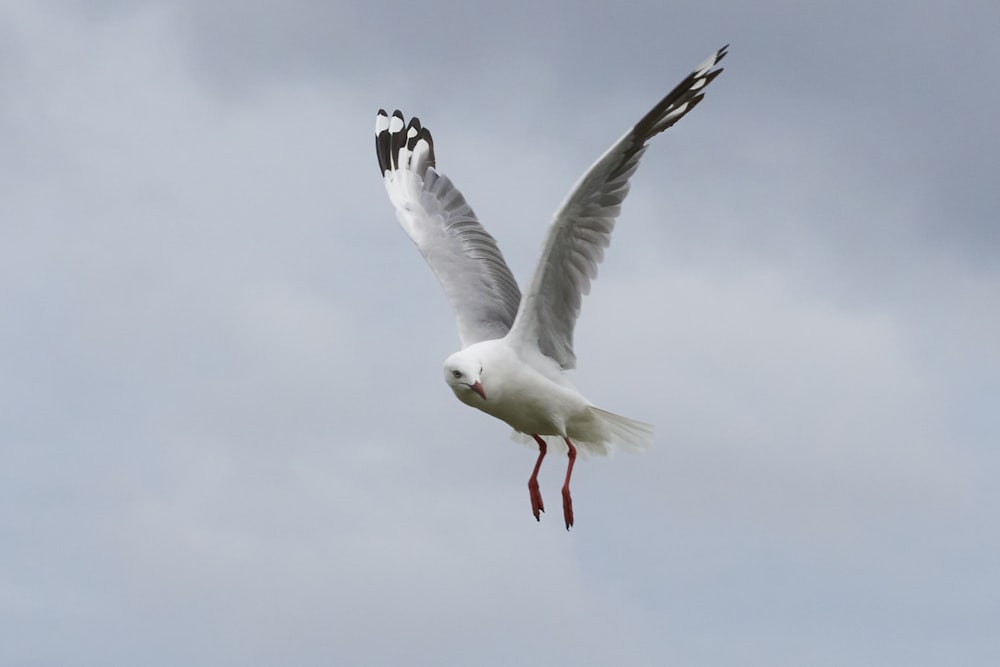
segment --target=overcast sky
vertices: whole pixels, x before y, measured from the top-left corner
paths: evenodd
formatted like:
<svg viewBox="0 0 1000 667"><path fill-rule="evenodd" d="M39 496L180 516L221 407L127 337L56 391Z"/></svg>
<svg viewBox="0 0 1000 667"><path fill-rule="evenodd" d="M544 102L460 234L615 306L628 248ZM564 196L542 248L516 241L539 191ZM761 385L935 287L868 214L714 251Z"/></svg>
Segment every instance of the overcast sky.
<svg viewBox="0 0 1000 667"><path fill-rule="evenodd" d="M1000 7L996 2L778 2L496 3L489 9L458 2L4 1L0 4L0 665L329 665L995 665L1000 663L1000 452L1000 133L997 129ZM700 61L726 42L732 49L702 105L652 144L635 178L611 247L577 326L577 385L596 405L657 425L657 445L644 455L585 460L574 472L575 528L567 534L557 511L533 521L526 485L535 454L510 440L507 426L460 404L441 380L440 364L459 345L453 318L435 279L395 220L377 172L372 129L379 106L419 116L435 135L439 168L455 181L526 283L552 213L582 171ZM557 510L564 459L549 459L541 472L542 496Z"/></svg>

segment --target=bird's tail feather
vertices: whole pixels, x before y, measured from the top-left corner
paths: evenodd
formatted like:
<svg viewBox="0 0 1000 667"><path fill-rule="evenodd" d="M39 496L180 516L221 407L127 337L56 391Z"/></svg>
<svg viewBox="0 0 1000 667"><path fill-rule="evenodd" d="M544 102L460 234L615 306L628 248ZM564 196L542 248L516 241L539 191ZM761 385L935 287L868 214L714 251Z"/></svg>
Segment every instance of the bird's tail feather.
<svg viewBox="0 0 1000 667"><path fill-rule="evenodd" d="M622 450L637 453L651 446L654 440L654 427L647 423L632 419L591 406L590 409L601 423L608 434L608 440Z"/></svg>

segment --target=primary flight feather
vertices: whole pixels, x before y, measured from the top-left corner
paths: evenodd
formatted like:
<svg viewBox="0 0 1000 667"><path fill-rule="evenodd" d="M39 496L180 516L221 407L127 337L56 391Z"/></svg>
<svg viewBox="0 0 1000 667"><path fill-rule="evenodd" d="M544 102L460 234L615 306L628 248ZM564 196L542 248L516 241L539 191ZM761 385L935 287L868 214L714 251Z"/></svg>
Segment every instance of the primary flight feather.
<svg viewBox="0 0 1000 667"><path fill-rule="evenodd" d="M578 446L591 453L606 454L612 444L641 450L652 443L653 427L594 407L567 380L562 371L576 367L573 333L583 297L596 275L634 173L650 139L673 125L702 100L705 88L723 69L716 67L729 48L724 46L693 71L595 162L572 189L551 223L532 281L523 296L493 237L482 227L468 203L447 177L437 171L432 136L415 116L407 123L398 109L390 117L383 109L377 113L375 133L379 169L399 222L416 245L439 280L454 311L463 348L444 361L445 380L461 401L500 419L538 444L539 452L528 486L533 514L537 520L544 508L536 477L550 443L565 443L569 460L562 492L564 520L567 529L575 522L569 486Z"/></svg>

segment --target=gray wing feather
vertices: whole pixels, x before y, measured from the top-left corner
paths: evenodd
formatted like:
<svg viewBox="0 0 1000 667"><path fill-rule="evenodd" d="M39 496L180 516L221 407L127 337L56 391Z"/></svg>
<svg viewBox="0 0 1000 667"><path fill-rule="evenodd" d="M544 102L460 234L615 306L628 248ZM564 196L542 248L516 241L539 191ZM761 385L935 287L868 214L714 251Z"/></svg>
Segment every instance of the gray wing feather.
<svg viewBox="0 0 1000 667"><path fill-rule="evenodd" d="M574 187L558 211L550 228L531 284L521 304L511 335L524 341L536 343L541 352L567 369L574 367L573 332L581 308L582 296L588 293L605 249L609 246L614 225L630 187L629 180L636 170L649 140L675 123L702 100L704 87L720 74L723 69L712 69L726 54L728 45L716 52L676 87L590 167Z"/></svg>
<svg viewBox="0 0 1000 667"><path fill-rule="evenodd" d="M511 328L519 306L520 290L494 239L479 223L472 209L447 177L436 171L432 137L415 117L406 126L399 110L390 117L380 109L376 121L376 150L386 189L401 225L414 242L437 277L455 313L463 347L484 340L502 338Z"/></svg>

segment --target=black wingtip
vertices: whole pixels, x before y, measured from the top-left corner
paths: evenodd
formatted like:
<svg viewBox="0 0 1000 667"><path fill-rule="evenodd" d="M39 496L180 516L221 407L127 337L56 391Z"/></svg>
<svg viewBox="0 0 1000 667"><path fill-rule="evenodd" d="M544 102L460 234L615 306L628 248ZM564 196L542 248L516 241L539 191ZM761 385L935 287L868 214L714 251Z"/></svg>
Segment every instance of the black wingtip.
<svg viewBox="0 0 1000 667"><path fill-rule="evenodd" d="M390 165L390 150L389 125L388 116L385 110L381 108L377 111L375 140L376 148L376 153L379 165L379 170L380 176L384 176Z"/></svg>
<svg viewBox="0 0 1000 667"><path fill-rule="evenodd" d="M729 44L726 44L717 51L715 59L715 65L718 65L728 54ZM722 71L720 67L719 71Z"/></svg>
<svg viewBox="0 0 1000 667"><path fill-rule="evenodd" d="M404 148L412 152L421 141L427 141L427 156L421 160L421 175L424 168L435 166L433 140L429 131L421 125L419 118L414 116L407 124L401 110L394 110L391 116L382 108L377 111L376 126L376 151L380 172L383 177L388 171L399 168L400 151Z"/></svg>
<svg viewBox="0 0 1000 667"><path fill-rule="evenodd" d="M390 168L398 168L398 158L400 149L405 145L406 130L403 115L398 109L392 113L393 118L390 122L389 133L389 146ZM396 119L400 120L400 128L395 130L392 127Z"/></svg>
<svg viewBox="0 0 1000 667"><path fill-rule="evenodd" d="M700 65L669 93L633 127L635 144L633 149L637 150L654 135L664 131L683 117L702 100L705 88L724 70L715 66L727 55L729 46L726 44Z"/></svg>

